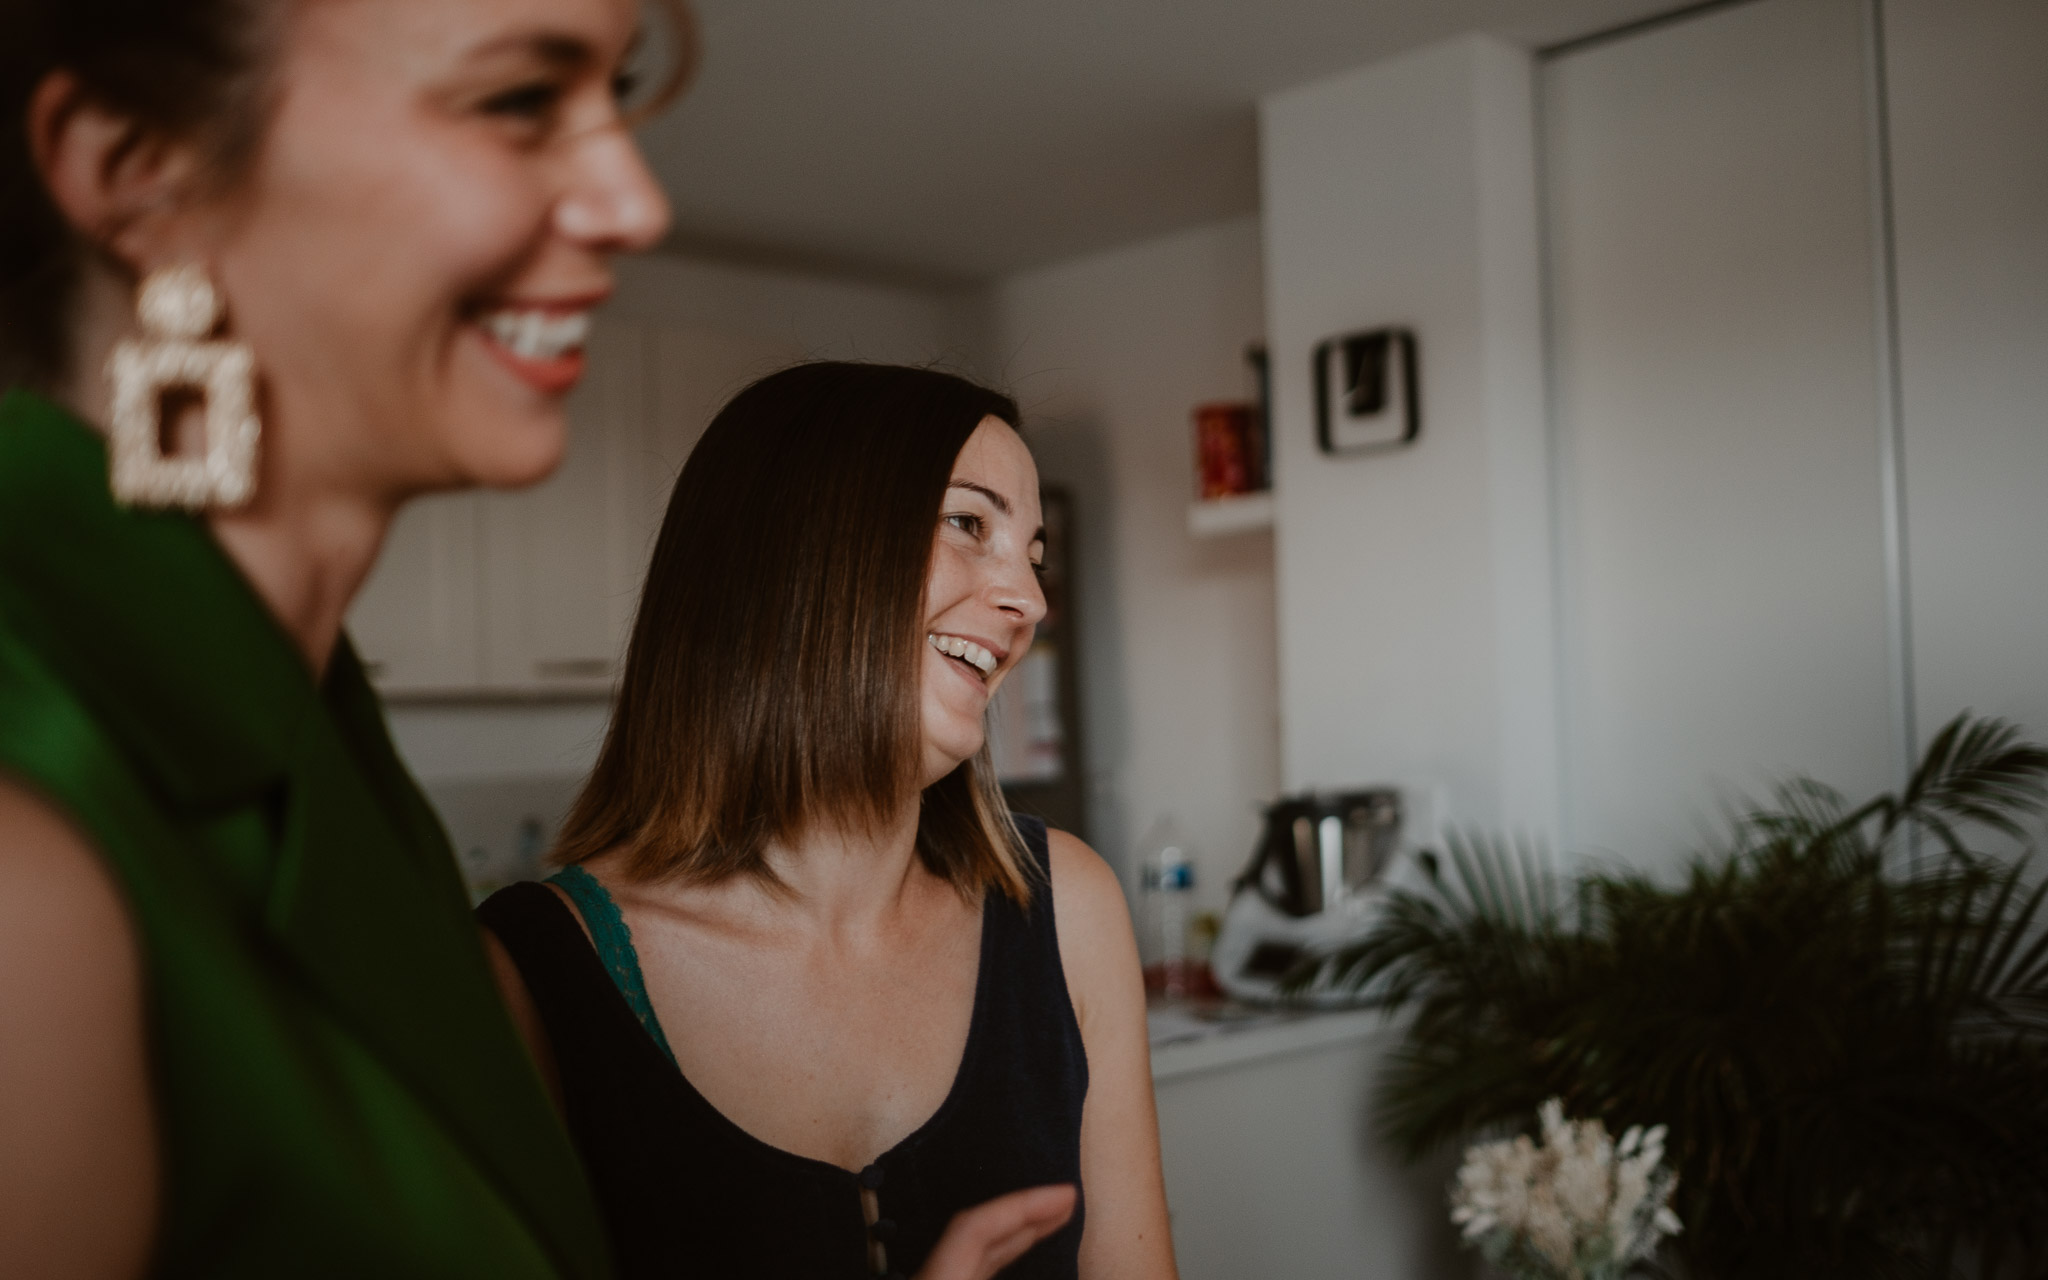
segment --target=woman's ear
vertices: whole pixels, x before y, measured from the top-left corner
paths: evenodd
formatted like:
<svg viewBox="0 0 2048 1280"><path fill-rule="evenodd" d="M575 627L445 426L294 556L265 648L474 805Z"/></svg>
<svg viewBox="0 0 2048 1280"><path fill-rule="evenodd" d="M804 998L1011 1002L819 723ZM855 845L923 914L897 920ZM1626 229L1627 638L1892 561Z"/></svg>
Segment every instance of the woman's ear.
<svg viewBox="0 0 2048 1280"><path fill-rule="evenodd" d="M74 74L60 70L46 76L30 98L26 123L33 158L56 207L82 239L121 262L138 276L175 256L179 230L177 212L198 168L196 149L190 143L166 138L94 98Z"/></svg>

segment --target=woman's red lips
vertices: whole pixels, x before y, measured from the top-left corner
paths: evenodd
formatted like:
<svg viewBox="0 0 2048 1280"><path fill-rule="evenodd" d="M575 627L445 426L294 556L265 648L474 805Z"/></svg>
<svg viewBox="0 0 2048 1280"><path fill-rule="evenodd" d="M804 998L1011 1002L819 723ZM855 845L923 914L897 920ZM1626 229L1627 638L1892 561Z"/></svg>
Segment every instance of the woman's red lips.
<svg viewBox="0 0 2048 1280"><path fill-rule="evenodd" d="M568 392L582 376L585 366L583 347L590 329L589 309L562 309L559 303L551 305L524 303L498 306L480 314L476 322L492 355L519 379L543 394L556 395Z"/></svg>
<svg viewBox="0 0 2048 1280"><path fill-rule="evenodd" d="M543 394L552 395L566 394L580 381L587 364L584 354L579 351L545 360L529 359L518 356L494 341L487 341L485 345L495 359L522 381Z"/></svg>

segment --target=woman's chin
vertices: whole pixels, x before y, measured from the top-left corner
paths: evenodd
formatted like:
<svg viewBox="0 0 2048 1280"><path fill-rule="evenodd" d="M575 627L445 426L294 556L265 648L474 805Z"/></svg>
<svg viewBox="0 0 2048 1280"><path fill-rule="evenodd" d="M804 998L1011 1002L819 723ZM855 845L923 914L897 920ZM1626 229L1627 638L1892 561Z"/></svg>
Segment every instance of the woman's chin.
<svg viewBox="0 0 2048 1280"><path fill-rule="evenodd" d="M537 410L530 405L516 410L502 410L493 415L465 415L471 425L458 433L461 441L456 451L465 478L472 484L495 489L520 489L545 481L558 469L567 453L567 423L559 410Z"/></svg>
<svg viewBox="0 0 2048 1280"><path fill-rule="evenodd" d="M970 741L965 737L941 743L928 740L924 752L924 786L928 787L950 775L962 765L973 759L982 749L983 736L975 733Z"/></svg>

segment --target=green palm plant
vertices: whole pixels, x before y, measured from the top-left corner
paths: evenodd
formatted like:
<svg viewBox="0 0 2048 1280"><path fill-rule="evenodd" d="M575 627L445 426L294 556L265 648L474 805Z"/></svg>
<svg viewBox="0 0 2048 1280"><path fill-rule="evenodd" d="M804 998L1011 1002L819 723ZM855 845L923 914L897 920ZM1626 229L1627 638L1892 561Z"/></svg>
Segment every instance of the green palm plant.
<svg viewBox="0 0 2048 1280"><path fill-rule="evenodd" d="M1803 778L1777 787L1772 803L1733 820L1719 843L1694 856L1675 887L1633 871L1597 868L1565 876L1542 851L1467 835L1424 859L1424 887L1394 893L1370 935L1298 971L1299 985L1325 973L1406 1019L1406 1034L1376 1083L1375 1115L1384 1135L1410 1156L1517 1124L1550 1096L1612 1128L1667 1123L1683 1223L1673 1262L1707 1277L1922 1276L2048 1274L2048 886L2031 881L2029 825L2048 805L2048 753L2002 722L1963 716L1941 730L1905 789L1852 808L1835 791Z"/></svg>

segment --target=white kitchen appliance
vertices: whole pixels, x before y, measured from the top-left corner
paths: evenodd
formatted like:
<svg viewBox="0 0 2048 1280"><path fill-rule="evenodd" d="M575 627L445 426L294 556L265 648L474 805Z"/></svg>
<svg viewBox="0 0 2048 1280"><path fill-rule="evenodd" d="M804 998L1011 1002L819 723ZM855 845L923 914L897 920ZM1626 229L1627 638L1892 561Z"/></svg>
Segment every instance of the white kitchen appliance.
<svg viewBox="0 0 2048 1280"><path fill-rule="evenodd" d="M1210 959L1218 985L1233 996L1250 1002L1282 1000L1281 982L1300 960L1357 938L1370 928L1387 893L1388 878L1402 856L1403 792L1392 787L1282 797L1265 810L1265 829L1246 869L1237 882ZM1324 981L1288 999L1320 1006L1353 1003L1355 996Z"/></svg>

